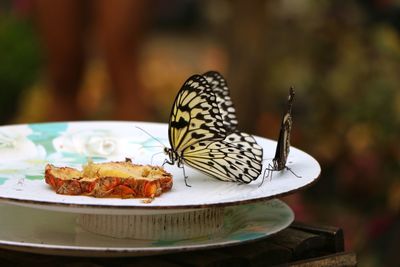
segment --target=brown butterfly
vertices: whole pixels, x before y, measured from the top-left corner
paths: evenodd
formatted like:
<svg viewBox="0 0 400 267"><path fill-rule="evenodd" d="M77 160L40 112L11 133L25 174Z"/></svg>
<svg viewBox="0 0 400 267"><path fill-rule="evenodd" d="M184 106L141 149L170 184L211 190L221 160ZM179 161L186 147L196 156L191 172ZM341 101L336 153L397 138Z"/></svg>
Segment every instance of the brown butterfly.
<svg viewBox="0 0 400 267"><path fill-rule="evenodd" d="M276 149L275 155L272 162L264 171L263 179L262 184L265 178L271 175L272 179L272 171L280 171L287 168L290 172L298 178L302 177L294 173L290 168L286 166L287 160L290 150L290 137L292 125L292 120L291 111L295 93L292 86L289 91L287 110L282 119L280 131ZM267 175L264 174L268 171Z"/></svg>

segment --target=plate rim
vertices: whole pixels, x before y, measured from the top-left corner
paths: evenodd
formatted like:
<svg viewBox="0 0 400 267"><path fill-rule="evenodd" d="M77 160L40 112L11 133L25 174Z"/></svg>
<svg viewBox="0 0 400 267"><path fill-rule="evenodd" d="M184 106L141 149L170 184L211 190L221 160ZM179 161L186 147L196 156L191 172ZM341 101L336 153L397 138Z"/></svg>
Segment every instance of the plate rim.
<svg viewBox="0 0 400 267"><path fill-rule="evenodd" d="M0 203L30 207L51 210L57 210L76 213L75 209L85 209L96 210L95 213L108 212L110 209L118 212L141 211L152 211L156 212L162 210L174 211L175 210L180 211L186 209L194 209L218 207L227 207L237 205L249 204L260 201L265 201L280 197L282 197L304 190L313 185L318 181L321 175L321 166L315 158L309 154L295 147L291 146L310 157L317 163L319 168L317 176L312 178L312 181L302 186L284 192L266 196L257 197L249 199L237 200L231 200L227 201L201 204L153 205L144 206L132 205L125 205L121 206L113 205L93 204L71 203L56 202L37 200L23 199L10 197L0 196ZM50 122L28 123L1 125L0 128L5 127L12 127L16 126L20 127L28 125L42 125L62 123L73 124L89 124L128 123L133 125L138 124L142 124L155 125L164 127L168 125L167 123L159 122L137 121L104 120L92 121L70 121ZM277 141L272 139L256 135L252 135L257 139L257 138L275 142Z"/></svg>
<svg viewBox="0 0 400 267"><path fill-rule="evenodd" d="M170 206L133 206L135 205L129 206L103 205L101 204L75 204L65 203L59 202L59 203L43 201L19 199L5 198L0 196L0 203L16 205L30 207L35 207L43 209L52 209L61 208L60 211L67 211L71 208L76 209L86 209L107 210L109 209L121 211L140 210L151 210L155 211L162 210L178 210L212 208L224 207L228 207L238 205L250 204L256 202L263 201L267 201L276 198L281 198L306 189L316 183L320 176L319 176L309 183L301 187L281 193L269 196L249 199L235 201L223 202L219 202L203 204L172 205ZM75 211L71 211L72 213L76 213Z"/></svg>

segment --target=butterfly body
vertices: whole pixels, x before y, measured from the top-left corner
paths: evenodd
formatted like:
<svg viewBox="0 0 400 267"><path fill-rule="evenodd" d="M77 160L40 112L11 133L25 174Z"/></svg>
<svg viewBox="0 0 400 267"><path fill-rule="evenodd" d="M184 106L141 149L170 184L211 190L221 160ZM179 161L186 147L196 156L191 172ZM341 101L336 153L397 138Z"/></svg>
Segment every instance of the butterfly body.
<svg viewBox="0 0 400 267"><path fill-rule="evenodd" d="M180 155L175 151L170 148L165 147L164 150L164 154L168 155L169 161L168 160L164 163L170 163L168 164L174 165L176 163L178 167L181 167L183 163L182 162L182 156Z"/></svg>
<svg viewBox="0 0 400 267"><path fill-rule="evenodd" d="M284 169L291 171L295 176L301 178L297 175L287 166L287 160L290 150L290 140L292 124L292 118L291 113L292 105L294 98L294 89L292 86L289 91L288 104L287 110L284 115L282 119L280 131L276 149L274 157L272 161L272 165L270 164L265 170L264 174L264 178L270 175L274 171L281 171ZM267 170L269 174L265 175L265 173Z"/></svg>
<svg viewBox="0 0 400 267"><path fill-rule="evenodd" d="M202 75L193 75L185 82L176 97L171 112L168 134L171 148L165 148L164 153L169 157L164 163L173 164L184 169L184 165L188 165L208 175L220 180L244 183L248 183L254 180L260 175L262 167L262 149L251 135L239 132L236 128L237 122L229 95L227 86L220 86L226 83L218 72L209 72ZM233 118L230 122L226 122L226 118ZM184 171L185 181L187 186L187 177Z"/></svg>

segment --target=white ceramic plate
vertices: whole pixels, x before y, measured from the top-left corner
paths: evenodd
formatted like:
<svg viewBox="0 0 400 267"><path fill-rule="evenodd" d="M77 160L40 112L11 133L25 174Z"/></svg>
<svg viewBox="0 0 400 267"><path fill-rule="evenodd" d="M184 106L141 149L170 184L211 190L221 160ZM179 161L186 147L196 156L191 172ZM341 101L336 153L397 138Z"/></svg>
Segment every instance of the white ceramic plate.
<svg viewBox="0 0 400 267"><path fill-rule="evenodd" d="M50 163L59 166L81 167L90 156L95 162L123 160L127 157L132 159L134 163L161 165L166 158L161 143L169 147L167 128L167 124L130 122L92 122L70 122L16 125L0 127L0 201L6 203L53 210L78 213L117 214L165 213L205 207L234 205L269 199L298 190L313 183L320 176L320 167L317 161L306 153L292 147L288 160L288 166L298 175L303 178L298 178L288 171L274 172L272 181L266 181L260 186L262 177L249 184L240 184L219 181L187 166L185 167L186 173L189 177L188 181L191 187L187 187L184 182L182 169L175 166L165 165L166 170L173 174L174 182L172 190L155 199L152 203L143 203L142 199L121 199L97 198L82 196L71 196L56 194L45 182L43 178L45 164ZM277 142L256 136L257 141L264 149L264 168L273 160ZM135 126L138 126L156 137L157 141Z"/></svg>
<svg viewBox="0 0 400 267"><path fill-rule="evenodd" d="M224 225L220 233L206 237L176 241L153 241L111 238L84 231L75 223L77 214L34 209L20 206L0 205L0 223L1 227L0 236L0 248L43 254L99 257L108 256L138 256L167 253L223 247L264 238L278 232L291 224L294 218L292 210L284 203L278 200L270 200L230 207L225 207Z"/></svg>

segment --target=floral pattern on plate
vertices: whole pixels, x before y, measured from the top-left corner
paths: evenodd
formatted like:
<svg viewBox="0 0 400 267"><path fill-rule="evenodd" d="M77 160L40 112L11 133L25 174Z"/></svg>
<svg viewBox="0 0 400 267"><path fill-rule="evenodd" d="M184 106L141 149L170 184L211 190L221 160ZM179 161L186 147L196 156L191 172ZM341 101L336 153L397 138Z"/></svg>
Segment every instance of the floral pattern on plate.
<svg viewBox="0 0 400 267"><path fill-rule="evenodd" d="M288 160L291 168L301 175L301 179L297 178L285 171L274 173L274 179L259 186L261 178L247 185L239 185L235 183L223 182L208 176L195 169L185 166L185 172L189 177L190 188L184 185L182 168L165 164L164 168L174 176L174 185L171 191L155 199L150 203L145 203L140 199L119 199L97 198L82 196L71 196L55 194L43 180L45 164L49 163L58 166L67 166L79 168L90 159L96 162L109 161L122 161L130 157L134 163L142 164L161 165L167 157L163 153L163 148L168 145L168 125L160 123L139 122L95 121L89 122L67 122L45 123L5 126L0 126L0 201L28 206L61 211L80 212L102 214L111 212L115 214L160 213L172 212L177 209L190 209L217 205L222 206L233 205L274 198L274 197L296 191L316 181L320 173L320 167L317 161L308 154L293 147ZM276 145L275 141L259 137L255 137L258 143L263 147L265 158L273 157Z"/></svg>

